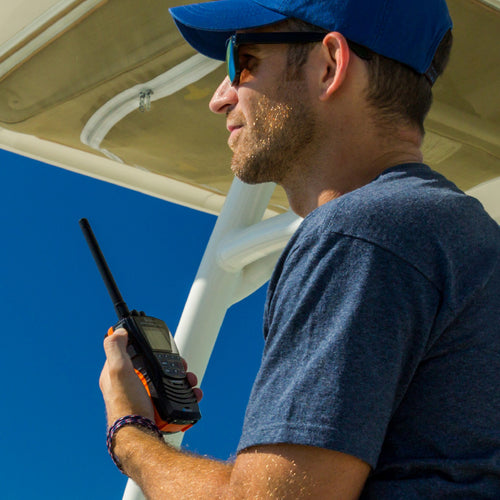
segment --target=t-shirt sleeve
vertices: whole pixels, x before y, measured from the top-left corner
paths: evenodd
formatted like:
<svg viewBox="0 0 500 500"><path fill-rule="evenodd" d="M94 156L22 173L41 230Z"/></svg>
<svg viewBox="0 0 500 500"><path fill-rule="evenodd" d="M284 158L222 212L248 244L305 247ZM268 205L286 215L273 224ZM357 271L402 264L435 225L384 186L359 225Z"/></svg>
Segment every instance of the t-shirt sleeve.
<svg viewBox="0 0 500 500"><path fill-rule="evenodd" d="M396 255L374 244L361 239L334 233L323 235L316 233L298 239L282 257L269 286L264 322L266 341L262 362L248 404L239 450L259 444L288 443L316 446L351 454L375 467L391 416L397 408L428 346L432 325L439 305L440 295L436 287L415 268Z"/></svg>

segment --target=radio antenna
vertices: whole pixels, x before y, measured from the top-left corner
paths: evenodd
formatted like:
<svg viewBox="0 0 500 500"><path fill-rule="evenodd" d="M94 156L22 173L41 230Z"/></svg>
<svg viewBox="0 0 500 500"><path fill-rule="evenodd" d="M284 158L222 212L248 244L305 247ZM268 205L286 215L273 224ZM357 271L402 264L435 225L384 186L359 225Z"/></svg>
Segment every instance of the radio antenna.
<svg viewBox="0 0 500 500"><path fill-rule="evenodd" d="M81 228L98 268L110 296L119 319L121 319L130 316L130 312L118 288L97 241L90 225L86 218L82 218L79 222Z"/></svg>

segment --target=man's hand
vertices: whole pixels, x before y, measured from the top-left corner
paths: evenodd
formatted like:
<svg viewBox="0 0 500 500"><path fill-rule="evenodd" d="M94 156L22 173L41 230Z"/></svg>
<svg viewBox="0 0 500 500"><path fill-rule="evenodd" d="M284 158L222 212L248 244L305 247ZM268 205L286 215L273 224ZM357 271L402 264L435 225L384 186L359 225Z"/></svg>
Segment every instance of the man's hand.
<svg viewBox="0 0 500 500"><path fill-rule="evenodd" d="M135 372L130 358L126 350L129 335L125 329L119 328L111 336L107 336L104 341L104 348L107 359L101 373L99 384L102 392L106 407L108 421L108 425L112 425L117 419L126 415L135 414L144 416L154 421L154 412L152 403L142 383Z"/></svg>
<svg viewBox="0 0 500 500"><path fill-rule="evenodd" d="M127 347L128 335L125 329L119 328L111 336L107 336L104 341L104 348L107 359L101 374L99 382L106 406L108 425L112 425L117 419L126 415L135 414L149 418L154 421L154 411L152 403L142 383L135 372L131 361L126 349ZM194 387L197 383L196 376L192 373L187 373L188 381ZM202 394L201 389L193 388L197 399L201 400Z"/></svg>

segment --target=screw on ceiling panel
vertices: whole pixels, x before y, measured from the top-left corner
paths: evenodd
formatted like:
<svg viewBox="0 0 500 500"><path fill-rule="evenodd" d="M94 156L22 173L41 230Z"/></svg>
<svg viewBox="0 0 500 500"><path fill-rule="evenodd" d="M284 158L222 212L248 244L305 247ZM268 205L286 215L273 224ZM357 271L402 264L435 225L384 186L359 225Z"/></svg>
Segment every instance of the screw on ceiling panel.
<svg viewBox="0 0 500 500"><path fill-rule="evenodd" d="M151 96L154 92L150 89L146 89L139 92L139 109L141 112L150 111L151 107Z"/></svg>

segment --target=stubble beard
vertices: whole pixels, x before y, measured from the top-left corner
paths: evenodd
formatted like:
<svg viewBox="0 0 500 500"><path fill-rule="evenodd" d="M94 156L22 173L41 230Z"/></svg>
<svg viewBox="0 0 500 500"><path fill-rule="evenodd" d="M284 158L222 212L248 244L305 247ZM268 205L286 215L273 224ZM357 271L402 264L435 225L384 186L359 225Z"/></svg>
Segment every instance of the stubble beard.
<svg viewBox="0 0 500 500"><path fill-rule="evenodd" d="M312 112L308 110L303 101L305 89L301 89L299 84L292 89L281 87L276 91L276 95L286 97L280 100L262 95L255 104L255 118L251 124L246 124L241 134L233 148L231 167L234 174L245 183L252 184L271 182L282 184L287 176L294 170L303 159L314 138L315 122Z"/></svg>

